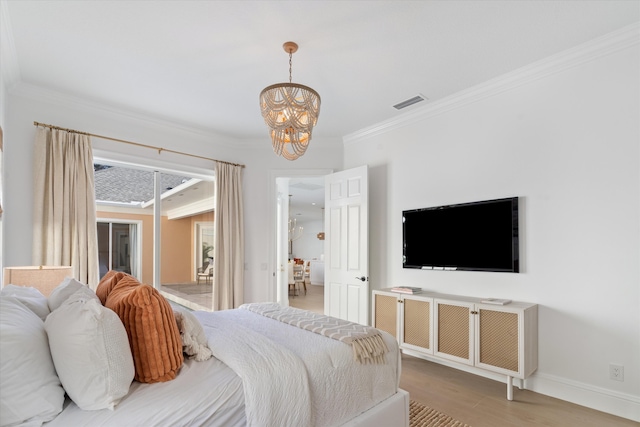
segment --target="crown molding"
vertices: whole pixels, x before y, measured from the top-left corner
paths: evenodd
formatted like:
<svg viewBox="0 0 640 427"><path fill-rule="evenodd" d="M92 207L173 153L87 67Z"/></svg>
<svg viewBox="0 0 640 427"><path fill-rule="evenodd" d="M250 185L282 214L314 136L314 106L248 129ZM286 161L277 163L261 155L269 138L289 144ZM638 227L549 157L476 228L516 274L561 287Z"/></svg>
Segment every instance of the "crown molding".
<svg viewBox="0 0 640 427"><path fill-rule="evenodd" d="M170 119L150 115L143 112L130 110L125 107L106 104L101 102L78 97L43 87L22 82L17 82L10 90L11 94L38 102L44 102L72 109L81 109L93 112L98 115L108 115L117 120L124 120L142 122L150 126L173 130L174 131L190 133L198 137L213 141L219 146L232 149L256 149L265 148L265 153L272 151L270 140L265 130L265 138L240 138L224 135L211 130L200 128L187 124L174 121ZM333 149L337 147L342 147L342 142L340 137L334 138L314 138L317 148ZM86 129L77 129L77 130L92 133ZM72 129L72 124L65 124ZM50 124L59 125L54 123Z"/></svg>
<svg viewBox="0 0 640 427"><path fill-rule="evenodd" d="M640 23L635 23L621 29L531 64L488 81L406 113L393 119L387 120L348 135L343 137L343 144L346 145L389 132L476 102L530 83L537 80L633 46L640 44Z"/></svg>
<svg viewBox="0 0 640 427"><path fill-rule="evenodd" d="M135 111L125 107L107 104L101 102L75 96L39 86L18 81L10 90L11 94L39 102L44 102L72 109L80 109L92 112L98 115L108 115L118 120L142 122L147 125L195 135L201 138L212 140L218 145L229 148L238 148L236 138L217 133L212 130L196 127L189 124L177 122L171 119L150 115L140 111ZM77 129L87 132L91 130Z"/></svg>

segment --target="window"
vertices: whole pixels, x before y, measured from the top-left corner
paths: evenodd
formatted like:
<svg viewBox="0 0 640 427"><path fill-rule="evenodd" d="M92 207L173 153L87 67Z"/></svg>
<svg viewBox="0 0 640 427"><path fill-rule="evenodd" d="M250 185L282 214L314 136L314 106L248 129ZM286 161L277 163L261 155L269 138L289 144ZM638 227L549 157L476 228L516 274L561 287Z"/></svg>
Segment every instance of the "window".
<svg viewBox="0 0 640 427"><path fill-rule="evenodd" d="M214 209L215 205L213 176L195 176L189 173L181 173L152 170L141 165L122 164L105 160L95 161L94 168L100 267L101 278L110 269L126 272L135 276L144 283L149 284L162 291L171 292L176 289L185 290L187 285L197 285L198 271L212 257ZM205 287L195 287L192 292L202 301L207 298ZM156 201L156 185L159 193Z"/></svg>
<svg viewBox="0 0 640 427"><path fill-rule="evenodd" d="M141 221L127 222L129 221L105 220L99 219L97 224L100 277L101 278L110 270L115 270L124 272L132 275L140 279L139 274L140 254L138 236L140 235Z"/></svg>

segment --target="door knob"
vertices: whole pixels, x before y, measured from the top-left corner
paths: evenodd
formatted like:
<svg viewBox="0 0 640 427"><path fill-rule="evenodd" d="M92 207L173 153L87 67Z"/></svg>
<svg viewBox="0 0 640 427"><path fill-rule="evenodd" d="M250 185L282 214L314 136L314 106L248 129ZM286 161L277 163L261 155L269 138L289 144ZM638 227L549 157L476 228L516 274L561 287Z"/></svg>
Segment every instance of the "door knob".
<svg viewBox="0 0 640 427"><path fill-rule="evenodd" d="M368 279L364 276L360 276L362 277L357 277L355 278L361 281L364 282Z"/></svg>

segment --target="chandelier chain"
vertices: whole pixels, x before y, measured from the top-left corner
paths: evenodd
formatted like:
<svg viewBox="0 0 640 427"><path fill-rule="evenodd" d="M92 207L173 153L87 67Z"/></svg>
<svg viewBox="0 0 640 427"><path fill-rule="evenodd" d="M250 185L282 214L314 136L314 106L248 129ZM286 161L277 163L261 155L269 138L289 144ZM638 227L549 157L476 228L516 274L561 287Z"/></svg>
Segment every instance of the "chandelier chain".
<svg viewBox="0 0 640 427"><path fill-rule="evenodd" d="M292 52L290 49L289 54L289 83L292 83Z"/></svg>

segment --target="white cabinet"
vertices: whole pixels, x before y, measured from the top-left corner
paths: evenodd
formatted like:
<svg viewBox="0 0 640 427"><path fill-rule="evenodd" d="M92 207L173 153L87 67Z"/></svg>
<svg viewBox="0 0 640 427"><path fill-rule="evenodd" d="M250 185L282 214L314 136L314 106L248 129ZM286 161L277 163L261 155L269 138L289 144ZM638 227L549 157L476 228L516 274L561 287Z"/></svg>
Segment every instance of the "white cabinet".
<svg viewBox="0 0 640 427"><path fill-rule="evenodd" d="M507 398L512 401L512 378L525 379L537 369L537 304L513 302L503 306L487 304L483 304L480 299L460 296L445 295L427 292L410 295L384 291L373 291L373 325L394 335L403 349L413 350L430 357L445 359L456 364L467 365L505 375L507 379Z"/></svg>
<svg viewBox="0 0 640 427"><path fill-rule="evenodd" d="M392 335L400 342L399 338L400 334L399 327L400 323L399 318L400 306L402 296L396 293L387 292L374 290L372 296L373 307L372 308L372 325L377 328L386 332Z"/></svg>
<svg viewBox="0 0 640 427"><path fill-rule="evenodd" d="M422 352L428 354L432 354L434 342L431 324L432 320L433 301L431 298L414 295L402 295L400 301L400 338L399 342L402 347Z"/></svg>
<svg viewBox="0 0 640 427"><path fill-rule="evenodd" d="M433 299L416 295L404 295L390 292L378 291L373 291L373 325L377 328L392 334L398 341L401 347L410 349L430 354L433 352L432 313Z"/></svg>
<svg viewBox="0 0 640 427"><path fill-rule="evenodd" d="M310 262L310 283L313 285L324 285L324 280L325 266L324 261L312 260Z"/></svg>
<svg viewBox="0 0 640 427"><path fill-rule="evenodd" d="M473 326L474 318L472 314L474 309L474 304L471 302L460 301L436 298L434 301L435 306L434 315L435 355L442 358L473 366L474 362L474 328Z"/></svg>

